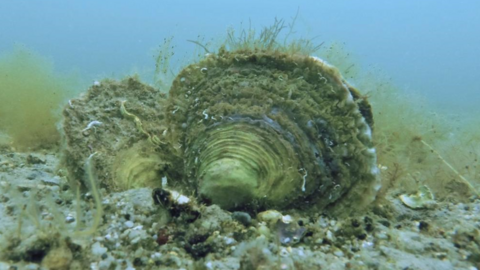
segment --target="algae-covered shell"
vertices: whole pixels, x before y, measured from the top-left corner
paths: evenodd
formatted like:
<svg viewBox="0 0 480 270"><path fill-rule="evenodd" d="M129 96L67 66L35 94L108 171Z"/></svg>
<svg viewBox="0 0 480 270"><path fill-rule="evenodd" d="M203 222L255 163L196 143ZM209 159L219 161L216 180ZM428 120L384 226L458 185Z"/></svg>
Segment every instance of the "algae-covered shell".
<svg viewBox="0 0 480 270"><path fill-rule="evenodd" d="M123 115L121 110L122 105L128 109L129 113L136 115L141 119L144 131L150 134L161 134L164 129L162 124L164 117L162 109L166 102L166 95L151 87L142 83L134 76L121 81L105 80L91 86L87 92L79 98L70 100L63 110L64 119L63 124L64 141L62 161L62 165L68 169L69 177L72 183L85 182L84 162L95 151L95 173L102 187L112 190L122 190L149 185L160 186L162 174L168 164L168 160L163 157L169 155L168 149L154 149L144 133L139 132L134 122Z"/></svg>
<svg viewBox="0 0 480 270"><path fill-rule="evenodd" d="M365 99L361 98L359 92L345 81L336 69L315 57L293 55L276 52L247 50L230 52L221 49L219 53L209 55L205 59L182 70L172 84L166 114L166 124L169 130L168 141L175 146L183 161L176 169L184 172L183 184L194 188L198 195L205 200L219 205L227 209L275 209L314 207L319 210L335 203L335 210L356 209L372 200L378 187L377 178L376 154L372 142L372 130L373 122L370 106Z"/></svg>

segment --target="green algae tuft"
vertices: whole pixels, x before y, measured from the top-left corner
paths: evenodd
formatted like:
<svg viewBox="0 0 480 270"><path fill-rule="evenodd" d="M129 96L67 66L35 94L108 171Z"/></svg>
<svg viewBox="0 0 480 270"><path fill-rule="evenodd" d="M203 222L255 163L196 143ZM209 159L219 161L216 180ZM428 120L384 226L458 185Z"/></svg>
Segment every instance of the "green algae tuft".
<svg viewBox="0 0 480 270"><path fill-rule="evenodd" d="M72 78L59 76L54 72L52 63L26 48L18 47L11 52L0 56L0 131L7 134L9 143L19 150L35 149L54 146L59 141L60 135L55 124L60 120L59 108L61 104L72 91L72 85L77 82Z"/></svg>

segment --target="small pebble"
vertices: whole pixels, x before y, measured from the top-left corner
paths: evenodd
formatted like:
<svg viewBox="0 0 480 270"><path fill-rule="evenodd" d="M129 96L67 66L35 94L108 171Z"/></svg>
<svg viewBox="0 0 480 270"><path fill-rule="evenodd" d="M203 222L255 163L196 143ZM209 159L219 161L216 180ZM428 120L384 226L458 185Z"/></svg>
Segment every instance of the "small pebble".
<svg viewBox="0 0 480 270"><path fill-rule="evenodd" d="M374 247L374 243L373 243L369 241L364 241L362 244L362 248L369 249L373 248Z"/></svg>
<svg viewBox="0 0 480 270"><path fill-rule="evenodd" d="M28 155L26 159L28 165L29 164L45 164L46 162L47 161L41 160L41 159L37 157L32 155Z"/></svg>
<svg viewBox="0 0 480 270"><path fill-rule="evenodd" d="M419 230L422 231L428 231L429 227L429 223L428 223L424 221L420 221L418 225Z"/></svg>
<svg viewBox="0 0 480 270"><path fill-rule="evenodd" d="M248 213L244 212L237 211L232 213L232 218L237 221L244 225L245 226L249 226L251 223L251 217Z"/></svg>
<svg viewBox="0 0 480 270"><path fill-rule="evenodd" d="M68 223L71 223L75 221L75 218L69 215L70 216L67 216L65 220L67 224Z"/></svg>
<svg viewBox="0 0 480 270"><path fill-rule="evenodd" d="M151 255L152 260L153 259L159 258L163 255L159 252L155 252L155 253Z"/></svg>
<svg viewBox="0 0 480 270"><path fill-rule="evenodd" d="M270 231L268 227L264 224L261 224L258 229L258 233L261 235L263 235L267 237L267 238L270 237Z"/></svg>
<svg viewBox="0 0 480 270"><path fill-rule="evenodd" d="M318 221L319 226L323 228L329 227L328 226L329 224L328 219L322 216L321 216Z"/></svg>
<svg viewBox="0 0 480 270"><path fill-rule="evenodd" d="M30 270L35 270L39 269L39 266L36 264L29 264L23 269Z"/></svg>
<svg viewBox="0 0 480 270"><path fill-rule="evenodd" d="M41 180L42 183L46 185L52 185L50 186L54 185L56 186L60 185L60 182L59 177L56 177L52 178L46 178Z"/></svg>
<svg viewBox="0 0 480 270"><path fill-rule="evenodd" d="M326 235L326 239L332 242L335 241L335 237L331 231L329 230L327 230Z"/></svg>
<svg viewBox="0 0 480 270"><path fill-rule="evenodd" d="M92 246L91 248L92 252L92 254L97 256L101 256L108 251L108 249L102 246L99 242L95 242Z"/></svg>
<svg viewBox="0 0 480 270"><path fill-rule="evenodd" d="M270 225L270 224L274 224L279 220L277 219L281 219L283 215L278 211L274 210L266 210L268 211L261 212L257 214L257 217L258 221L265 222Z"/></svg>
<svg viewBox="0 0 480 270"><path fill-rule="evenodd" d="M378 239L384 240L388 240L388 234L384 231L382 231L378 233L375 235Z"/></svg>
<svg viewBox="0 0 480 270"><path fill-rule="evenodd" d="M224 241L226 245L231 245L236 243L235 239L234 239L230 237L226 237L225 236Z"/></svg>
<svg viewBox="0 0 480 270"><path fill-rule="evenodd" d="M344 255L344 253L340 250L335 250L333 254L338 257L343 257Z"/></svg>
<svg viewBox="0 0 480 270"><path fill-rule="evenodd" d="M130 221L126 221L124 224L126 227L131 228L135 225L134 224L133 222L129 220Z"/></svg>

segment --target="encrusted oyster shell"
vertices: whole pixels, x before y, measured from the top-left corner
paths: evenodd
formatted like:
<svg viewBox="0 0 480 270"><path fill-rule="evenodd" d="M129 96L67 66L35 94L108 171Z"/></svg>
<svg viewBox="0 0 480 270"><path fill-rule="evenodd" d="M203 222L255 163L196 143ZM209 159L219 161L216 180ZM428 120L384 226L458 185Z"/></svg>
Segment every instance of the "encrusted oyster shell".
<svg viewBox="0 0 480 270"><path fill-rule="evenodd" d="M229 52L221 49L218 54L208 56L205 60L187 67L179 73L171 88L166 113L169 141L179 147L178 154L184 162L176 169L184 172L183 179L185 186L193 187L199 196L228 209L246 208L263 209L271 208L314 207L321 209L336 202L342 197L350 197L344 206L355 208L374 198L374 192L378 189L376 155L372 142L372 131L373 121L370 106L365 99L361 99L359 92L345 81L337 70L318 58L260 51L239 51Z"/></svg>
<svg viewBox="0 0 480 270"><path fill-rule="evenodd" d="M163 157L169 155L167 146L162 151L148 142L146 136L137 130L134 122L123 116L120 109L123 101L130 112L141 116L144 129L153 134L163 133L164 114L162 109L166 103L166 95L151 87L142 83L134 76L121 81L105 80L90 87L87 92L79 98L70 100L63 111L64 122L63 120L64 141L62 161L62 166L67 168L69 178L74 185L78 182L85 184L83 164L89 155L96 152L95 161L95 171L101 187L111 190L122 190L161 183L161 178L168 165L168 159Z"/></svg>

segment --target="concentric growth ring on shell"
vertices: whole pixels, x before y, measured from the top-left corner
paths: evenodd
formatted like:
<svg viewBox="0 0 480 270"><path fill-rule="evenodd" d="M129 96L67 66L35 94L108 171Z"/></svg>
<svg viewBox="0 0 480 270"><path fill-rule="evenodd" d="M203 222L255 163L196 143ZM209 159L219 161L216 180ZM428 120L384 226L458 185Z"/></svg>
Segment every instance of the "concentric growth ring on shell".
<svg viewBox="0 0 480 270"><path fill-rule="evenodd" d="M207 137L198 139L203 143L198 149L200 153L198 157L200 161L198 169L198 182L200 195L209 199L214 203L228 209L233 209L249 205L253 207L260 205L288 205L295 197L287 196L274 187L281 187L292 190L299 189L301 186L297 180L297 169L300 165L295 155L295 151L291 144L282 138L272 139L278 136L273 129L269 128L265 125L252 124L251 121L242 121L238 119L234 119L208 129ZM287 195L294 195L294 192Z"/></svg>

